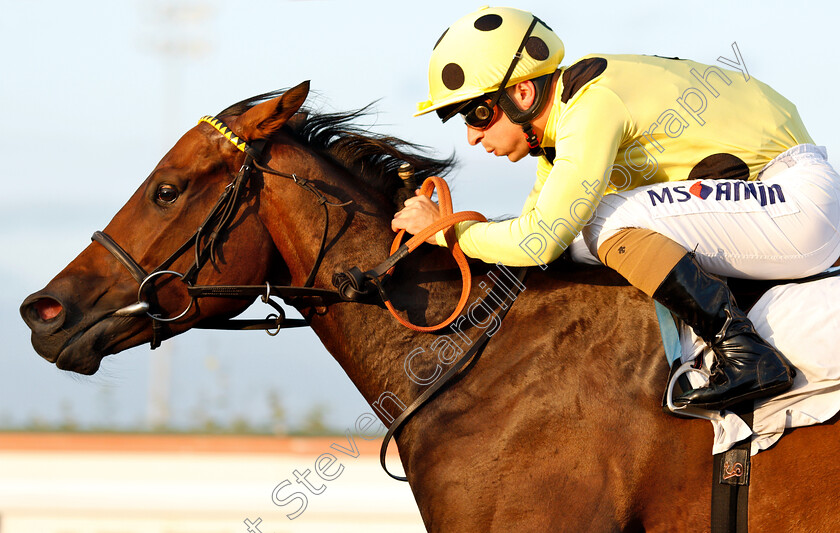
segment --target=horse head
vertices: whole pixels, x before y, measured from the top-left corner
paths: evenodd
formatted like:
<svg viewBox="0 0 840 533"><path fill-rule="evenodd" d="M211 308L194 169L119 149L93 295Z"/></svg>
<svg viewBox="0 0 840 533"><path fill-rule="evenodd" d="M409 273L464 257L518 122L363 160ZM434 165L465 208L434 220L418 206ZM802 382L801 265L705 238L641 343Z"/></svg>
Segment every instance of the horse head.
<svg viewBox="0 0 840 533"><path fill-rule="evenodd" d="M221 233L195 234L198 226L218 224L207 215L218 205L248 156L209 124L201 122L178 140L99 236L43 289L26 298L19 311L32 332L32 343L37 353L60 368L86 374L96 373L103 357L149 341L155 336L153 323L146 311L164 319L184 313L179 320L165 323L165 338L183 332L207 317L238 314L251 303L246 298L233 303L212 298L193 303L178 275L193 270L194 282L204 284L256 284L283 280L289 273L276 259L277 253L271 238L258 216L262 183L258 177L244 183L234 206L229 206ZM306 82L277 97L253 106L230 121L243 142L254 143L267 140L284 126L302 106L309 90ZM198 256L202 247L206 248L202 265Z"/></svg>
<svg viewBox="0 0 840 533"><path fill-rule="evenodd" d="M348 123L363 113L307 115L301 109L310 89L307 81L282 93L267 93L230 106L215 117L206 117L180 138L103 231L94 233L93 242L43 289L26 298L19 311L32 332L32 344L39 354L60 368L86 374L96 373L103 357L149 341L154 346L205 321L234 316L249 306L256 296L236 298L196 298L188 292L190 286L290 284L329 287L333 273L348 266L378 262L390 236L389 222L395 208L395 195L402 183L397 174L401 162L413 163L419 178L446 172L452 160L435 160L415 151L416 147L397 138L369 134ZM376 238L384 240L381 247L371 246ZM322 266L324 253L332 254Z"/></svg>

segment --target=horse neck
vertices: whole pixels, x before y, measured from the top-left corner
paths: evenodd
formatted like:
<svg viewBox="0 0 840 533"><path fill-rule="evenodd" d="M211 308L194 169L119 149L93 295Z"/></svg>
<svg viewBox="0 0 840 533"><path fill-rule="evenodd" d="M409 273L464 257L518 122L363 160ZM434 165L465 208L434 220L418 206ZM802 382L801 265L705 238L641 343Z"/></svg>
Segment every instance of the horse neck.
<svg viewBox="0 0 840 533"><path fill-rule="evenodd" d="M382 194L374 191L331 163L298 148L293 155L280 153L286 149L282 148L273 154L284 162L271 165L309 180L333 202L353 202L345 207L321 206L314 195L290 181L266 175L260 210L262 219L289 270L292 285L303 285L316 260L326 217L329 221L326 251L314 281L314 287L332 288L332 274L356 266L365 271L385 260L394 235L390 228L392 212ZM406 346L410 346L415 335L398 324L388 313L378 306L355 303L340 303L324 308L299 308L310 320L311 327L368 401L372 404L385 390L406 398L410 384L403 369ZM429 267L437 268L439 254L433 254Z"/></svg>

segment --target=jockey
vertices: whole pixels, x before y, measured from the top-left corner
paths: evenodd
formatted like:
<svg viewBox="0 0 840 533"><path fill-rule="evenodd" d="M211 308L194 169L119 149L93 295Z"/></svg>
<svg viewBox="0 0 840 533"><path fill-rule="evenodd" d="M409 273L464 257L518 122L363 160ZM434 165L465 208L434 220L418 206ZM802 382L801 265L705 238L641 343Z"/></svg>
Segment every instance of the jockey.
<svg viewBox="0 0 840 533"><path fill-rule="evenodd" d="M417 116L433 111L445 122L459 113L466 122L468 142L516 162L530 155L539 157L536 181L519 218L498 222L462 222L454 227L457 241L468 256L512 266L546 265L568 251L574 260L598 259L688 324L712 349L716 357L708 385L683 394L674 403L716 410L790 389L795 372L781 353L759 336L725 284L716 275L758 279L798 278L820 272L831 266L840 253L840 178L827 162L825 149L814 145L793 104L746 73L674 58L630 55L589 55L567 67L560 67L565 47L551 29L531 13L509 8L483 8L456 21L436 43L429 65L429 100L419 103ZM439 218L437 205L420 194L395 215L391 227L415 234ZM446 247L442 232L427 241Z"/></svg>

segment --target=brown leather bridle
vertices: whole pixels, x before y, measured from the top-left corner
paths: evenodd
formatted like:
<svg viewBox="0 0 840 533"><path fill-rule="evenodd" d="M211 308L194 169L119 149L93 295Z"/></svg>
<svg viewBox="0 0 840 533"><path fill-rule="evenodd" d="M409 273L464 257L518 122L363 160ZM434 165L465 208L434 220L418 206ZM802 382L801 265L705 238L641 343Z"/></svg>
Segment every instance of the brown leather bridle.
<svg viewBox="0 0 840 533"><path fill-rule="evenodd" d="M216 117L204 116L199 122L207 122L246 155L239 172L224 189L216 203L194 233L176 250L156 268L148 272L110 236L102 231L94 232L92 240L99 243L119 261L139 284L137 301L114 312L113 316L147 316L153 320L152 350L162 343L164 324L182 319L200 297L254 298L258 296L277 311L263 320L227 319L202 321L194 327L209 329L264 329L276 332L283 328L307 326L307 321L299 319L286 319L282 307L269 297L278 296L291 306L305 299L315 305L322 306L341 301L369 302L384 305L401 324L416 331L431 332L444 328L459 316L466 305L471 288L471 276L467 260L456 241L449 244L462 275L463 285L460 299L453 313L441 323L430 326L417 326L399 316L393 306L381 280L400 261L438 231L448 229L458 222L470 220L485 221L485 216L473 211L453 212L450 194L446 181L435 177L427 179L420 191L430 197L437 188L441 219L402 244L404 230L397 234L388 259L373 269L364 272L356 267L333 275L333 284L338 290L313 288L314 280L324 256L329 228L329 206L342 207L349 205L350 201L340 203L332 202L310 181L296 175L272 169L259 163L266 142L260 141L250 144L234 134L226 124ZM324 209L324 225L318 253L305 283L301 286L246 285L200 286L193 285L199 272L208 261L215 264L216 246L227 232L237 210L253 170L291 180L315 196ZM186 285L190 301L186 309L174 316L166 317L152 309L156 301L154 279L163 276L176 276ZM187 252L194 248L194 263L184 274L169 269L171 265Z"/></svg>
<svg viewBox="0 0 840 533"><path fill-rule="evenodd" d="M322 305L349 300L337 291L312 287L314 280L325 253L327 235L329 230L329 206L344 207L352 202L337 203L329 201L323 193L308 180L264 166L259 163L265 143L260 141L251 145L234 135L224 123L215 117L203 117L200 122L208 122L245 154L245 159L235 177L225 188L217 201L194 233L160 265L148 272L122 247L110 236L102 231L95 232L92 238L112 254L129 272L139 285L137 302L116 310L112 316L148 316L153 322L152 350L160 345L163 339L164 325L184 317L198 299L203 297L232 298L259 297L276 311L263 320L237 319L205 320L194 327L207 329L263 329L275 333L284 328L309 326L305 319L287 319L282 307L270 298L278 296L291 305L307 299L314 305ZM194 285L197 276L208 261L215 264L217 246L226 234L234 218L254 169L292 181L315 196L324 209L324 226L316 260L303 286L251 285ZM167 317L153 310L156 304L155 279L164 276L177 276L187 287L190 303L180 314ZM170 270L171 266L190 249L194 249L194 262L184 274ZM360 294L355 300L363 300Z"/></svg>
<svg viewBox="0 0 840 533"><path fill-rule="evenodd" d="M381 280L400 261L432 235L463 220L485 220L481 213L469 212L453 213L448 188L441 178L428 178L420 191L429 196L437 187L441 209L441 219L402 244L403 230L396 236L389 258L374 268L365 272L356 267L333 275L333 284L338 290L316 288L312 286L325 253L329 224L329 206L342 207L351 204L330 202L311 182L296 175L277 171L259 163L265 145L261 142L250 145L236 135L220 120L214 117L203 117L200 122L208 122L245 154L245 160L233 180L226 186L216 203L194 233L160 265L148 272L123 248L111 237L102 231L95 232L92 238L112 254L129 272L139 285L137 301L114 312L113 316L148 316L153 322L152 350L160 345L164 337L165 324L179 319L187 314L197 299L204 297L241 298L258 296L277 311L263 320L229 319L203 321L193 327L209 329L262 329L276 333L285 328L308 326L306 319L287 319L281 306L272 300L271 296L281 297L288 306L306 300L313 305L324 306L343 301L363 302L386 306L403 325L420 332L438 331L457 318L465 306L471 285L471 274L465 258L455 242L452 247L462 274L464 285L458 306L449 318L436 326L416 326L400 318L392 306ZM227 232L240 204L247 182L255 169L263 173L289 179L315 196L324 209L324 227L316 260L303 286L250 285L193 285L198 274L208 261L215 264L216 246ZM404 410L389 426L380 449L380 464L390 477L404 482L407 478L390 473L385 462L389 443L410 417L458 375L467 371L476 363L491 335L485 330L459 359ZM187 287L190 302L184 311L174 317L166 317L152 311L155 305L154 279L163 275L177 276ZM185 273L170 270L171 266L192 247L195 261ZM518 294L518 287L499 301L508 301L496 312L499 320L503 319ZM521 285L527 270L519 269L518 278Z"/></svg>

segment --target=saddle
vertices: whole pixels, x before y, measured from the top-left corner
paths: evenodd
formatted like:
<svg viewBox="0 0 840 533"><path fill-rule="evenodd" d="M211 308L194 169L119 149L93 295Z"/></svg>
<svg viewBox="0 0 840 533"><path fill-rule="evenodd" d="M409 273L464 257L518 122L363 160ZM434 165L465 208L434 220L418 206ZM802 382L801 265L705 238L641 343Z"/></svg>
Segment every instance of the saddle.
<svg viewBox="0 0 840 533"><path fill-rule="evenodd" d="M746 532L750 473L750 456L770 447L778 441L787 428L806 426L827 421L840 411L840 363L835 356L837 346L840 341L840 332L822 317L834 315L834 298L826 298L826 294L833 294L840 290L840 268L802 279L764 281L729 279L728 283L742 309L746 311L759 333L778 348L798 370L792 389L777 396L738 406L730 411L713 412L690 408L675 408L671 401L683 391L704 385L712 357L704 345L687 326L679 324L664 307L657 304L657 314L671 370L668 386L663 396L662 407L666 413L683 418L704 418L710 420L715 431L712 489L712 533ZM840 312L840 303L835 311Z"/></svg>
<svg viewBox="0 0 840 533"><path fill-rule="evenodd" d="M662 406L666 413L682 418L706 418L714 420L719 418L708 412L694 409L675 409L670 400L687 390L698 387L697 383L689 383L686 374L692 371L704 375L702 360L700 357L692 357L684 352L693 352L695 356L700 355L700 344L691 331L686 327L677 328L676 319L663 306L655 304L668 360L671 370L668 386L663 395ZM740 307L753 319L753 314L758 315L759 322L769 303L754 311L756 304L764 297L769 295L769 301L773 299L771 291L783 291L785 286L813 283L840 276L840 269L834 268L809 277L790 280L751 280L731 277L726 280ZM685 366L688 359L695 359L689 368ZM692 347L688 345L686 337L694 339ZM675 364L682 359L683 365ZM773 340L767 336L768 340Z"/></svg>

